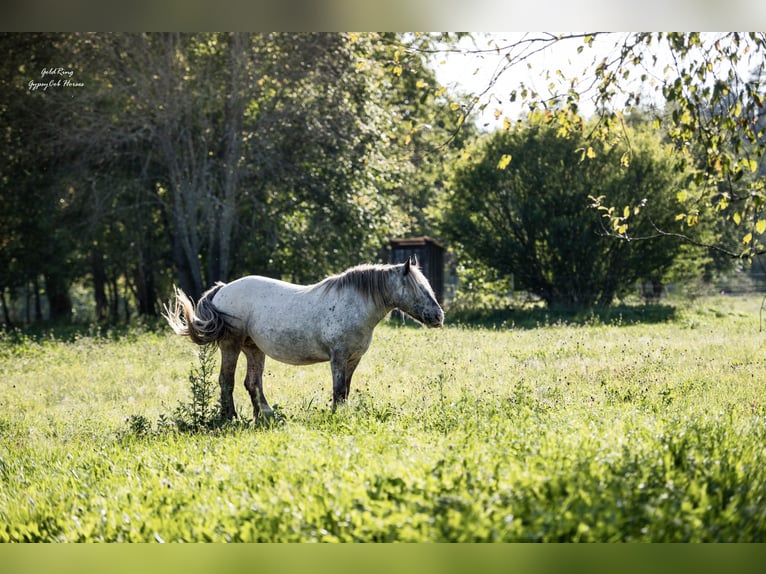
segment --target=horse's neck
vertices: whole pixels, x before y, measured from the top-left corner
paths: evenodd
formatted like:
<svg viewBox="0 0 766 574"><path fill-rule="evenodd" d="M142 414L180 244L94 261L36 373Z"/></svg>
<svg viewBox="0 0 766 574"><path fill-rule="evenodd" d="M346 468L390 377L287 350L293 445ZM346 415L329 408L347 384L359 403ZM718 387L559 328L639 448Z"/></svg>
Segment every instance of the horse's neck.
<svg viewBox="0 0 766 574"><path fill-rule="evenodd" d="M366 295L359 291L354 290L353 296L357 301L358 306L355 311L359 321L369 328L374 329L396 305L387 300L383 301L378 301L374 298Z"/></svg>
<svg viewBox="0 0 766 574"><path fill-rule="evenodd" d="M369 330L373 329L396 306L388 297L376 297L355 286L347 285L340 289L333 289L333 296L336 298L335 302L330 302L330 306L340 305L348 316L347 323L355 323ZM322 303L327 304L326 300Z"/></svg>

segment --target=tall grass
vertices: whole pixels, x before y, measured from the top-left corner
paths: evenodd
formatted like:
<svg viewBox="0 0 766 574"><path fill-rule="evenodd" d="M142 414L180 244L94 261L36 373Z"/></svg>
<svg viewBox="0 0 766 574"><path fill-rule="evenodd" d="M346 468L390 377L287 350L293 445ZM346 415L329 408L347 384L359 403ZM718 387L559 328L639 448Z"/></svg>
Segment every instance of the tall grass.
<svg viewBox="0 0 766 574"><path fill-rule="evenodd" d="M764 336L758 326L759 299L715 298L676 309L662 321L642 322L615 317L580 321L552 319L533 328L480 328L464 325L431 330L382 326L356 374L349 404L334 414L330 410L331 384L328 364L297 368L267 361L263 388L283 420L270 428L239 424L200 429L184 428L173 419L179 404L190 404L189 377L201 364L197 348L167 333L149 331L106 337L96 333L70 337L3 335L0 351L0 541L621 541L763 541L766 536L766 425ZM234 395L239 414L251 415L249 399L240 382Z"/></svg>

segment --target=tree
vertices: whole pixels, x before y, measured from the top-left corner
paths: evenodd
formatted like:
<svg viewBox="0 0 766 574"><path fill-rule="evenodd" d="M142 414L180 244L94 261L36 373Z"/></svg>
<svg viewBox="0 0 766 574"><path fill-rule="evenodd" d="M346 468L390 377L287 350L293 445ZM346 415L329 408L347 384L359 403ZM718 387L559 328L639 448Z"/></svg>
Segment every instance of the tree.
<svg viewBox="0 0 766 574"><path fill-rule="evenodd" d="M496 45L475 52L496 52L505 55L505 63L499 67L490 84L512 67L524 63L533 54L552 46L571 46L572 52L585 53L596 44L596 38L615 38L613 51L596 55L580 77L567 78L558 70L547 70L548 92L543 94L522 86L508 95L512 101L521 99L531 111L563 109L576 112L584 99L589 98L596 105L598 121L589 133L589 140L612 138L623 129L623 117L633 109L643 108L653 114L656 129L664 132L677 151L676 165L680 171L701 159L701 168L696 175L697 191L683 202L667 207L687 225L682 231L657 226L650 235L639 235L630 223L620 217L617 201L608 196L594 206L606 207L612 224L623 231L612 235L624 239L645 237L670 236L692 243L699 243L691 229L702 221L700 215L733 223L738 229L738 248L715 243L705 245L726 256L748 258L765 252L764 235L766 231L766 172L763 168L766 140L763 121L766 74L766 32L729 32L721 34L689 32L685 33L577 34L530 34L504 45ZM491 84L464 113L468 114L476 106L486 106ZM659 106L650 102L652 93L663 98ZM663 70L656 69L659 61L668 62ZM704 151L700 157L693 154L694 149ZM634 198L633 207L642 198Z"/></svg>
<svg viewBox="0 0 766 574"><path fill-rule="evenodd" d="M72 189L57 176L69 170L72 158L50 143L62 126L68 126L70 115L55 97L51 97L42 89L31 89L29 77L41 83L40 71L56 58L60 36L53 34L36 34L32 35L0 34L0 48L4 55L0 77L0 124L4 126L0 138L0 270L5 323L11 319L5 299L6 288L12 295L19 290L26 290L34 300L35 320L42 318L42 293L46 293L51 317L55 319L68 319L72 311L72 302L68 292L70 282L80 269L75 236L67 232L68 226L75 224ZM27 304L27 319L31 319L29 309Z"/></svg>
<svg viewBox="0 0 766 574"><path fill-rule="evenodd" d="M425 46L431 38L380 34L89 34L66 34L0 36L5 55L0 114L7 127L0 143L0 175L2 302L6 312L25 290L41 301L65 293L74 282L86 282L92 289L98 319L112 320L129 315L128 299L139 313L154 314L162 295L175 283L194 296L215 281L253 273L307 282L365 260L379 259L390 236L406 232L427 233L433 221L424 208L441 189L445 165L462 143L458 137L447 148L438 148L456 126L445 94L420 54L407 49L413 40ZM26 86L53 62L60 63L81 88L31 90Z"/></svg>
<svg viewBox="0 0 766 574"><path fill-rule="evenodd" d="M654 225L672 225L675 217L668 206L690 186L691 173L674 171L672 150L662 145L648 129L626 128L627 139L611 143L587 140L589 127L577 116L568 114L571 129L561 130L562 115L540 113L532 116L529 123L489 135L480 141L475 156L458 168L452 183L442 231L470 255L506 276L513 274L517 285L538 295L549 305L606 306L641 280L660 281L678 254L677 244L665 238L649 243L616 242L607 238L599 212L590 208L595 198L607 195L627 206L637 198L643 198L639 206L622 208L621 215L637 229L648 230Z"/></svg>

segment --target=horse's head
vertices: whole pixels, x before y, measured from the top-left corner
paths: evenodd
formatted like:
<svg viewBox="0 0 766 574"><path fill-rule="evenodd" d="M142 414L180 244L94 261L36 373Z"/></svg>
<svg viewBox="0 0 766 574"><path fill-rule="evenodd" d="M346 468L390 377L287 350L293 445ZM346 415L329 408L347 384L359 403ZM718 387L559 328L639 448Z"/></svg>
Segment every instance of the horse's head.
<svg viewBox="0 0 766 574"><path fill-rule="evenodd" d="M417 321L429 327L442 327L444 318L444 312L436 300L433 290L428 281L417 266L417 261L409 259L406 262L393 268L393 277L392 286L393 303L401 310Z"/></svg>

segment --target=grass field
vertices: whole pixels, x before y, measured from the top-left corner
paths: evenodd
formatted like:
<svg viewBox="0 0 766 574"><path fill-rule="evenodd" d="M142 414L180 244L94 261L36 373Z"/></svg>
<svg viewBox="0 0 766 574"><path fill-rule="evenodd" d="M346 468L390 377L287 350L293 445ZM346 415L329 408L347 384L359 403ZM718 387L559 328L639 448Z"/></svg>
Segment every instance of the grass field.
<svg viewBox="0 0 766 574"><path fill-rule="evenodd" d="M184 432L174 427L172 413L190 398L188 372L199 364L196 347L165 330L125 329L117 333L28 336L17 332L0 335L0 541L766 541L766 335L759 332L760 298L718 297L655 313L639 309L628 318L591 316L567 322L544 316L533 325L508 315L498 329L450 325L441 331L381 325L355 376L350 403L334 415L329 410L331 386L328 364L298 368L267 361L264 388L282 421L271 429L241 423L206 432ZM239 413L252 417L245 391L239 383L234 397Z"/></svg>

